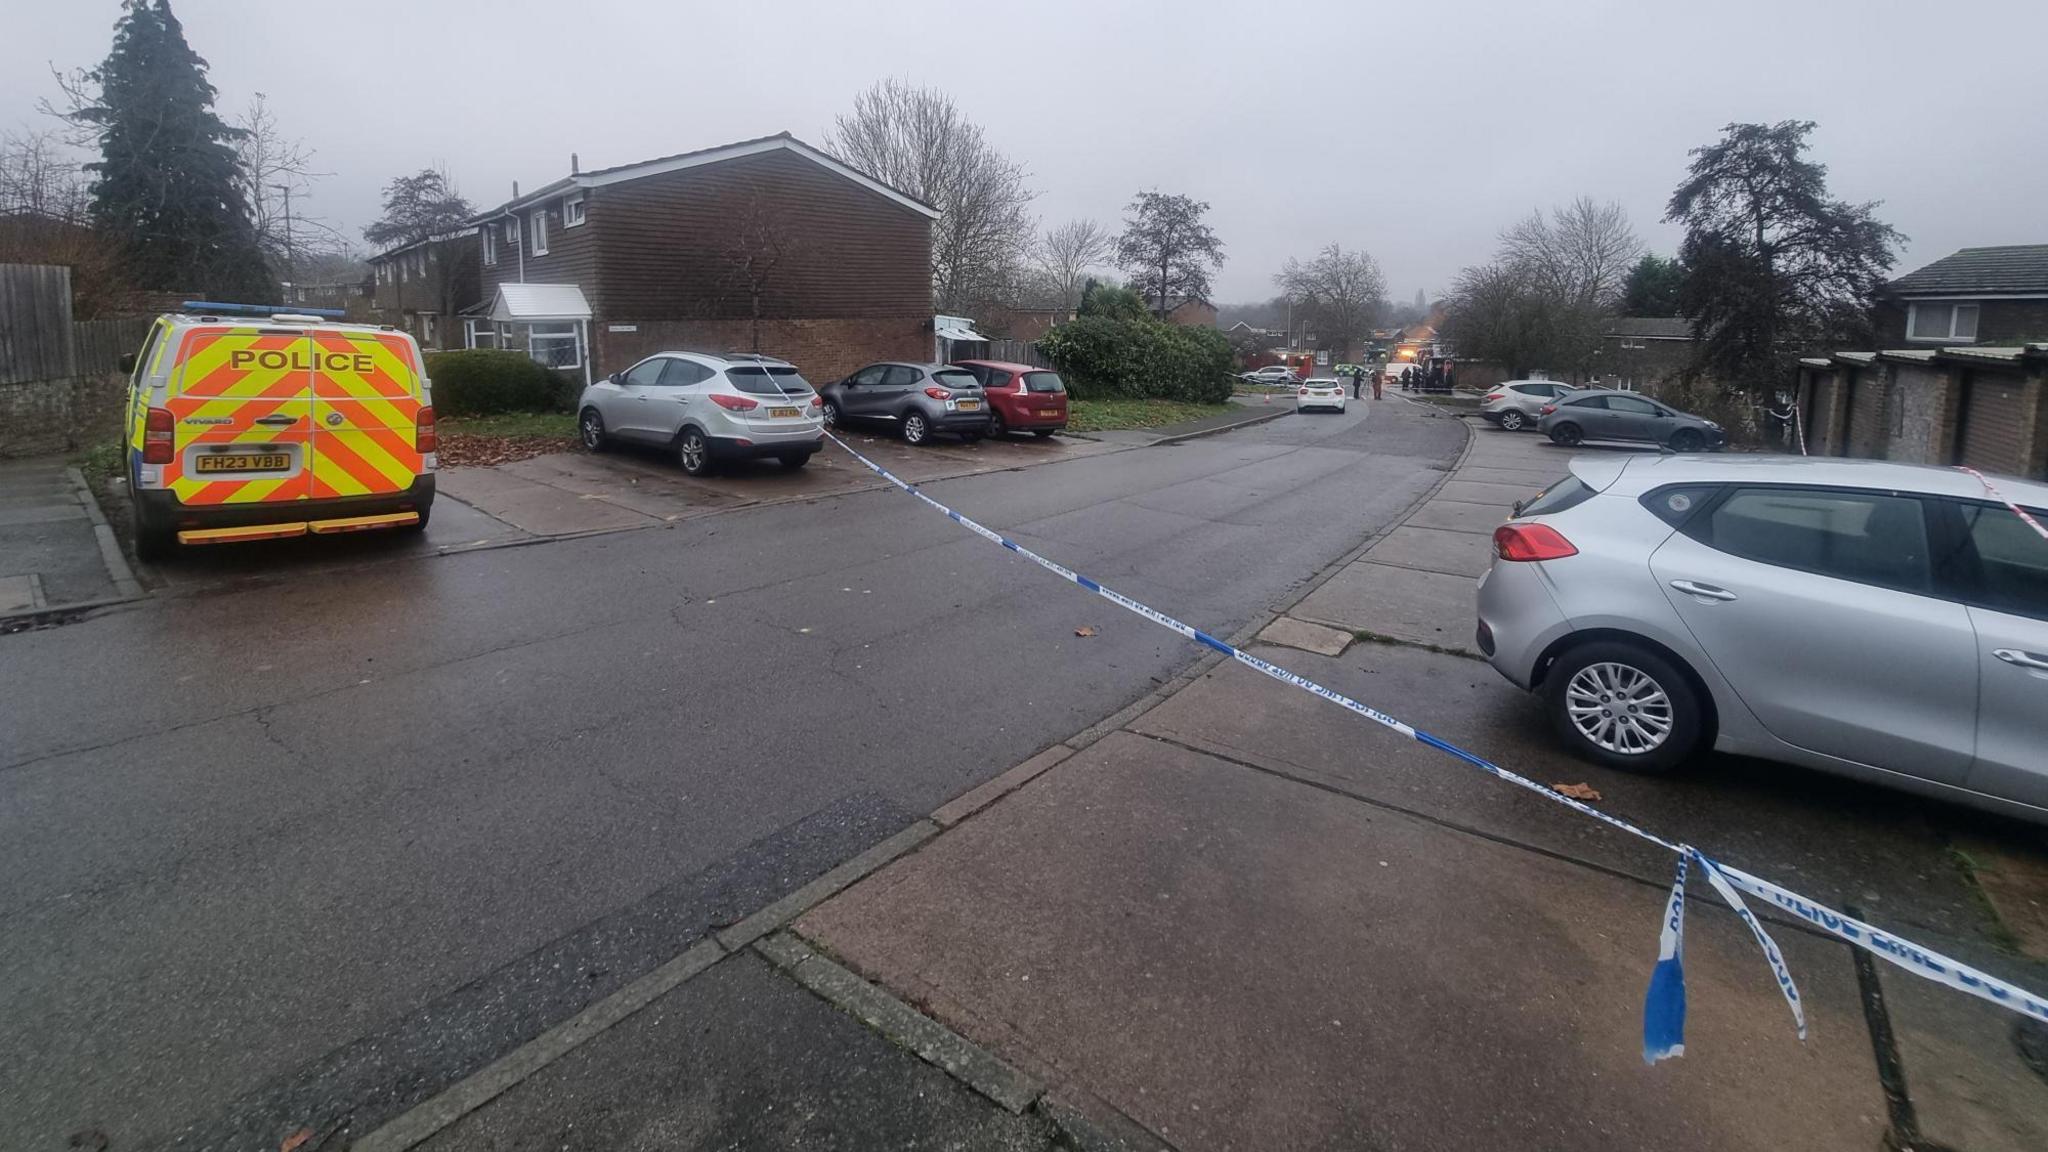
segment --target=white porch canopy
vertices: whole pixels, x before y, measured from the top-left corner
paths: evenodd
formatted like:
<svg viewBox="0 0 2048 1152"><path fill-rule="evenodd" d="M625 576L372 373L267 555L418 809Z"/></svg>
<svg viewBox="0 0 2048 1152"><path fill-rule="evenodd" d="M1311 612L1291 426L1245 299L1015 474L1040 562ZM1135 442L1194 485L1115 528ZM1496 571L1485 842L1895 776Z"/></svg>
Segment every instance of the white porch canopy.
<svg viewBox="0 0 2048 1152"><path fill-rule="evenodd" d="M975 331L971 318L943 315L934 315L935 359L941 362L951 359L950 344L962 342L981 342L989 339Z"/></svg>
<svg viewBox="0 0 2048 1152"><path fill-rule="evenodd" d="M585 385L591 383L588 326L593 313L580 288L573 284L500 284L488 313L493 323L524 325L528 333L528 352L535 360L553 367L582 367ZM570 352L574 358L564 361L563 352ZM564 341L574 341L565 348Z"/></svg>

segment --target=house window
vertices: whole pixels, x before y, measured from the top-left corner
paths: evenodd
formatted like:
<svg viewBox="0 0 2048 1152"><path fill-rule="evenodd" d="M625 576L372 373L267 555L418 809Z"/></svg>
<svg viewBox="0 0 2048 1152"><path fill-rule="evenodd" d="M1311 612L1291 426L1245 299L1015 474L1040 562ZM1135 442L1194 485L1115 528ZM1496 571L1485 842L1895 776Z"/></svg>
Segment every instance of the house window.
<svg viewBox="0 0 2048 1152"><path fill-rule="evenodd" d="M581 366L580 345L576 327L572 324L558 325L534 325L529 329L528 350L531 358L548 367L562 369L573 369Z"/></svg>
<svg viewBox="0 0 2048 1152"><path fill-rule="evenodd" d="M488 321L473 319L467 319L465 323L465 346L472 349L479 348L494 348L498 346L497 334L492 324Z"/></svg>
<svg viewBox="0 0 2048 1152"><path fill-rule="evenodd" d="M1945 302L1911 302L1908 312L1908 339L1916 341L1939 341L1967 343L1976 340L1979 306L1973 303Z"/></svg>
<svg viewBox="0 0 2048 1152"><path fill-rule="evenodd" d="M531 253L535 256L540 256L548 254L547 219L547 210L543 208L532 212L530 219Z"/></svg>
<svg viewBox="0 0 2048 1152"><path fill-rule="evenodd" d="M516 246L520 239L519 220L515 217L507 217L504 223L505 237L507 242Z"/></svg>
<svg viewBox="0 0 2048 1152"><path fill-rule="evenodd" d="M585 212L584 195L579 192L566 197L563 202L562 212L565 228L579 226L585 222Z"/></svg>
<svg viewBox="0 0 2048 1152"><path fill-rule="evenodd" d="M400 282L407 282L410 278L410 273L409 262L403 255L399 259L399 278Z"/></svg>
<svg viewBox="0 0 2048 1152"><path fill-rule="evenodd" d="M486 224L481 230L482 261L484 265L488 266L497 264L497 225Z"/></svg>
<svg viewBox="0 0 2048 1152"><path fill-rule="evenodd" d="M421 343L430 347L435 344L436 332L436 315L422 313L419 318L420 322L420 337Z"/></svg>

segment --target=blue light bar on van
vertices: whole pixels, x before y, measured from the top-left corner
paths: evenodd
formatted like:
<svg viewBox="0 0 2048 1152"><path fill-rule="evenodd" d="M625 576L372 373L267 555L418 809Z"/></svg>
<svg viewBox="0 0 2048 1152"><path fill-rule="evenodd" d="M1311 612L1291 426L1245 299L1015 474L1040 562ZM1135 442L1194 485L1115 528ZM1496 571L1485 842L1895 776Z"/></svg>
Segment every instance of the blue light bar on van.
<svg viewBox="0 0 2048 1152"><path fill-rule="evenodd" d="M234 314L263 315L289 314L336 318L345 317L346 311L342 309L331 309L315 308L292 305L250 304L197 301L184 301L181 306L189 312L216 314L230 313Z"/></svg>

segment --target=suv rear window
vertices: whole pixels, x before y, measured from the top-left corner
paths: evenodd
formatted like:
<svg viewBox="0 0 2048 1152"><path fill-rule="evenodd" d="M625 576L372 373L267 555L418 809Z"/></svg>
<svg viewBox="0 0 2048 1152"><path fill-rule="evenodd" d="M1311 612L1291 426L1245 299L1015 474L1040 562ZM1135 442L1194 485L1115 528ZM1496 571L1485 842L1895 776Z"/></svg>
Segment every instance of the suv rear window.
<svg viewBox="0 0 2048 1152"><path fill-rule="evenodd" d="M793 366L747 366L727 368L726 375L737 388L748 393L762 395L796 395L813 390L810 385Z"/></svg>
<svg viewBox="0 0 2048 1152"><path fill-rule="evenodd" d="M934 371L931 375L935 383L949 388L966 389L979 387L979 383L971 373L957 369Z"/></svg>
<svg viewBox="0 0 2048 1152"><path fill-rule="evenodd" d="M1034 393L1062 393L1066 391L1063 381L1055 372L1026 372L1023 377L1027 390Z"/></svg>

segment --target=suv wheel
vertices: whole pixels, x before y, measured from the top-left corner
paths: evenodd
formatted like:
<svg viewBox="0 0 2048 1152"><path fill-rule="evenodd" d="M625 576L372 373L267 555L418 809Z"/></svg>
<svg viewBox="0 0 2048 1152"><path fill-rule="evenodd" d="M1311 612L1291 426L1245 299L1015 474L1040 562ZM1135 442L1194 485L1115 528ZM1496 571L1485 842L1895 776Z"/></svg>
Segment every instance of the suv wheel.
<svg viewBox="0 0 2048 1152"><path fill-rule="evenodd" d="M912 410L905 415L902 425L903 436L906 442L912 445L922 445L928 441L930 434L928 422L922 413Z"/></svg>
<svg viewBox="0 0 2048 1152"><path fill-rule="evenodd" d="M1583 442L1583 432L1578 424L1567 422L1554 425L1548 434L1553 442L1566 447L1573 447Z"/></svg>
<svg viewBox="0 0 2048 1152"><path fill-rule="evenodd" d="M990 405L988 436L993 439L999 439L1005 437L1009 431L1002 414L1000 410Z"/></svg>
<svg viewBox="0 0 2048 1152"><path fill-rule="evenodd" d="M710 470L711 459L708 443L702 432L695 428L685 428L678 438L677 449L679 464L685 473L692 476L702 476Z"/></svg>
<svg viewBox="0 0 2048 1152"><path fill-rule="evenodd" d="M585 408L580 416L578 423L579 440L585 449L592 452L603 452L610 446L601 415L595 408Z"/></svg>
<svg viewBox="0 0 2048 1152"><path fill-rule="evenodd" d="M1519 431L1524 427L1526 420L1524 413L1516 409L1507 409L1501 413L1499 424L1502 429L1511 432Z"/></svg>
<svg viewBox="0 0 2048 1152"><path fill-rule="evenodd" d="M1681 453L1696 453L1704 448L1704 438L1697 429L1683 428L1676 431L1671 437L1670 446L1673 451Z"/></svg>
<svg viewBox="0 0 2048 1152"><path fill-rule="evenodd" d="M1599 641L1568 650L1546 674L1546 707L1561 738L1579 754L1605 766L1634 772L1663 772L1687 760L1700 742L1703 730L1701 705L1689 679L1664 657L1646 647L1627 642Z"/></svg>

